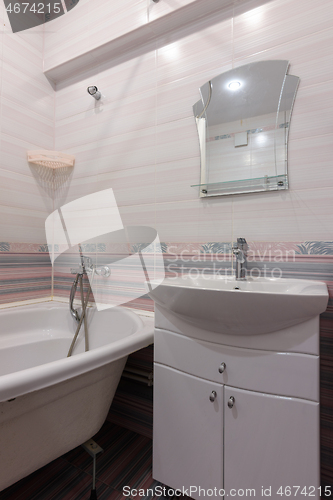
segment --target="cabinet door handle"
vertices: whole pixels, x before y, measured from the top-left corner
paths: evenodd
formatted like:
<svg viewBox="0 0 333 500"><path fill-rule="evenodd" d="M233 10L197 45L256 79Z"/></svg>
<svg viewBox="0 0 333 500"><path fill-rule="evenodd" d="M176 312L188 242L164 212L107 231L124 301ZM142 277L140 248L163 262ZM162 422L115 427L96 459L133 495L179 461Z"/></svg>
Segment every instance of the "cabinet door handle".
<svg viewBox="0 0 333 500"><path fill-rule="evenodd" d="M232 396L231 396L228 401L228 403L227 403L229 408L233 408L235 402L235 398Z"/></svg>
<svg viewBox="0 0 333 500"><path fill-rule="evenodd" d="M226 363L222 362L220 366L218 371L220 372L218 373L223 373L225 371L226 367Z"/></svg>
<svg viewBox="0 0 333 500"><path fill-rule="evenodd" d="M209 397L209 400L212 402L214 402L217 396L217 395L216 391L212 391Z"/></svg>

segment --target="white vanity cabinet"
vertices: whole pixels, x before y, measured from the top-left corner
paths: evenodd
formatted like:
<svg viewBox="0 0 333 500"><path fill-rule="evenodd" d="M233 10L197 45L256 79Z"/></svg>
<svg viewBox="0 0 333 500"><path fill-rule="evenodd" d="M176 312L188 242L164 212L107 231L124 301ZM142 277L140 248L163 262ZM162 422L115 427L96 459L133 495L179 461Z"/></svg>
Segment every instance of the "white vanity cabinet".
<svg viewBox="0 0 333 500"><path fill-rule="evenodd" d="M205 341L156 327L155 334L153 474L154 479L174 489L189 489L184 493L196 499L212 497L220 499L224 488L226 496L251 496L235 491L255 489L255 497L279 499L289 496L300 498L307 496L319 499L320 474L319 443L319 356L302 352L282 352L238 347Z"/></svg>
<svg viewBox="0 0 333 500"><path fill-rule="evenodd" d="M157 385L154 394L154 450L153 454L154 466L154 478L175 489L189 488L191 486L210 488L212 484L220 489L223 485L223 478L221 473L223 465L223 386L179 371L156 363L154 370L154 376ZM210 402L209 397L215 398L214 403Z"/></svg>
<svg viewBox="0 0 333 500"><path fill-rule="evenodd" d="M301 486L298 497L302 499L301 490L304 486L308 495L310 486L320 487L319 452L319 403L309 401L296 398L283 397L243 390L226 386L224 391L225 409L224 420L225 424L224 443L224 488L229 492L231 488L238 489L254 488L257 496L261 497L261 488L267 489L271 487L271 498L283 498L287 496L287 487L291 487L292 492L290 496L294 497L296 490L293 486ZM230 410L227 405L230 397L235 397L234 407ZM318 491L312 495L315 499L320 497ZM281 487L284 494L280 496Z"/></svg>

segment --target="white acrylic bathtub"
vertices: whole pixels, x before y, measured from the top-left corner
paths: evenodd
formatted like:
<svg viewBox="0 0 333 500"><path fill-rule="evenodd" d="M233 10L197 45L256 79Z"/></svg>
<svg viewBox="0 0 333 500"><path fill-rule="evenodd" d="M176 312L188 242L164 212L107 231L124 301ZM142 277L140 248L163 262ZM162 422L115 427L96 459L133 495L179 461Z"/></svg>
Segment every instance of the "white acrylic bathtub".
<svg viewBox="0 0 333 500"><path fill-rule="evenodd" d="M94 309L89 309L88 318L90 351L84 353L84 330L82 326L72 357L66 358L77 325L69 313L68 305L54 302L4 309L0 313L0 491L35 470L89 439L99 430L106 417L125 364L129 354L152 343L154 327L152 318L140 316L124 308L113 308L98 312Z"/></svg>

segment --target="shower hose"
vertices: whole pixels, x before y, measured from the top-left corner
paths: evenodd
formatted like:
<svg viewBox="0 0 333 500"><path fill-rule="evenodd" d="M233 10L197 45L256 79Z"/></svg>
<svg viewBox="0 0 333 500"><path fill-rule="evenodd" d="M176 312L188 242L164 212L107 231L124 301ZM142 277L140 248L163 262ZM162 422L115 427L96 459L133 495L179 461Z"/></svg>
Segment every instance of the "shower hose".
<svg viewBox="0 0 333 500"><path fill-rule="evenodd" d="M89 349L88 328L86 316L86 310L88 303L91 291L91 284L94 278L94 268L92 272L91 280L89 280L88 292L87 293L86 299L84 302L83 287L83 276L81 273L79 277L80 284L82 311L81 317L77 326L77 328L70 347L68 352L67 357L71 356L79 333L83 322L84 323L85 335L85 351L88 351Z"/></svg>

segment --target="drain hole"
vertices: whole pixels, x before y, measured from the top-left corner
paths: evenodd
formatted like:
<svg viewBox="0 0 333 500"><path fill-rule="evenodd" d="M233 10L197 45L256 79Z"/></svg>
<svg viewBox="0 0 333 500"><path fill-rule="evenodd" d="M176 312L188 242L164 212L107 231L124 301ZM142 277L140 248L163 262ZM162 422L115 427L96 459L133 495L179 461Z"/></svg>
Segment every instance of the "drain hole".
<svg viewBox="0 0 333 500"><path fill-rule="evenodd" d="M240 287L234 287L234 290L240 290Z"/></svg>

